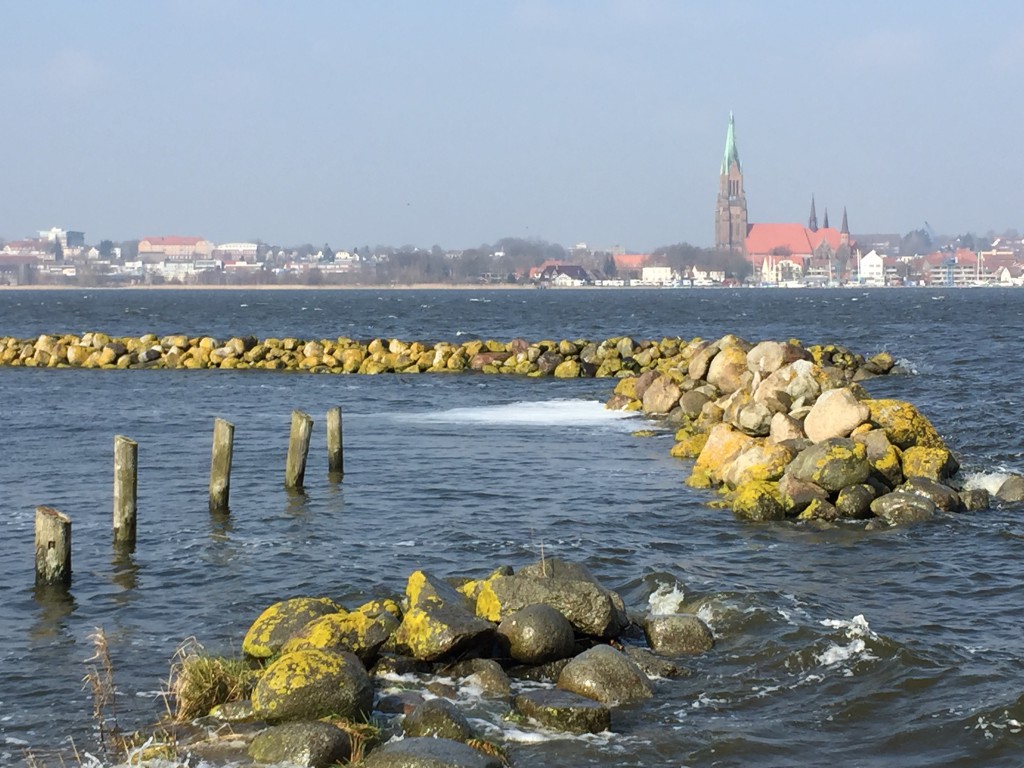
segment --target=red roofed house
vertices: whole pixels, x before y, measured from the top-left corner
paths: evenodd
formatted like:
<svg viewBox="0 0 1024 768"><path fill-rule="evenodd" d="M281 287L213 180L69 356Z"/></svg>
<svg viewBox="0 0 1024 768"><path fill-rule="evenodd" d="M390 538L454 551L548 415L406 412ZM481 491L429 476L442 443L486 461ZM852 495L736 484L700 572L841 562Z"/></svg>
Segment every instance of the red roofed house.
<svg viewBox="0 0 1024 768"><path fill-rule="evenodd" d="M818 227L814 200L812 196L810 217L807 226L797 223L748 223L742 170L735 141L734 118L730 115L725 152L720 171L720 187L717 201L715 227L717 248L743 252L751 264L755 279L764 284L782 284L799 280L807 282L832 283L848 278L854 244L850 238L845 208L840 231L829 227L827 211L823 228Z"/></svg>
<svg viewBox="0 0 1024 768"><path fill-rule="evenodd" d="M166 261L193 261L197 259L210 259L214 245L202 238L196 237L166 236L164 237L148 237L139 241L138 252L139 257L159 255Z"/></svg>

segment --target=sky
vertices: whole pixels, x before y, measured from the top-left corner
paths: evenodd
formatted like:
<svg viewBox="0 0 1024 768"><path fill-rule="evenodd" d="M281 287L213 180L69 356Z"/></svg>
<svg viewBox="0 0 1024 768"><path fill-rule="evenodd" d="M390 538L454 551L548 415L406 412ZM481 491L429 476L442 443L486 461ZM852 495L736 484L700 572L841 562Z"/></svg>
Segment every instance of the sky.
<svg viewBox="0 0 1024 768"><path fill-rule="evenodd" d="M220 242L258 239L282 245L329 243L335 250L381 244L467 248L511 237L642 251L677 242L712 245L715 200L729 114L733 111L751 221L806 221L812 196L837 226L845 205L853 233L903 233L926 226L946 234L1024 229L1024 98L1024 4L1014 0L703 1L671 0L411 0L268 2L257 0L52 0L4 4L0 53L0 238L22 238L53 226L85 231L88 242L177 234Z"/></svg>

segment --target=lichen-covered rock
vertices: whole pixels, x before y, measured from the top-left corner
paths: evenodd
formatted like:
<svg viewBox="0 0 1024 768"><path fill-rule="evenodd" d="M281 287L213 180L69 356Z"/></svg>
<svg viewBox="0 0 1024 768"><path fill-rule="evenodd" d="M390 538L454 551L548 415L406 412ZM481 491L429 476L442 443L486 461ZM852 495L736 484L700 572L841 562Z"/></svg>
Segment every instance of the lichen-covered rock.
<svg viewBox="0 0 1024 768"><path fill-rule="evenodd" d="M831 438L846 437L858 426L867 420L871 414L868 407L859 402L849 388L844 387L825 391L817 399L804 420L803 427L807 437L815 443Z"/></svg>
<svg viewBox="0 0 1024 768"><path fill-rule="evenodd" d="M478 751L461 742L449 739L425 737L415 737L392 741L372 751L363 762L363 768L504 768L504 763L500 758Z"/></svg>
<svg viewBox="0 0 1024 768"><path fill-rule="evenodd" d="M722 470L738 455L754 444L754 439L726 424L718 424L711 429L703 449L695 462L689 483L697 487L705 487L709 484L722 482Z"/></svg>
<svg viewBox="0 0 1024 768"><path fill-rule="evenodd" d="M577 656L568 663L559 675L557 687L609 705L626 704L649 698L654 694L649 680L636 664L622 653L607 645L598 645Z"/></svg>
<svg viewBox="0 0 1024 768"><path fill-rule="evenodd" d="M268 658L279 652L285 643L289 639L311 621L322 616L342 610L339 605L327 598L317 598L299 597L278 602L265 609L250 627L243 641L242 648L244 653L255 658Z"/></svg>
<svg viewBox="0 0 1024 768"><path fill-rule="evenodd" d="M840 517L851 519L866 519L872 516L870 505L876 496L874 489L868 484L859 484L845 487L839 492L835 502L835 507Z"/></svg>
<svg viewBox="0 0 1024 768"><path fill-rule="evenodd" d="M330 715L354 721L365 720L372 710L373 689L365 668L354 654L316 650L300 650L281 656L266 669L257 684L252 695L252 701L255 713L269 721L304 720L318 719Z"/></svg>
<svg viewBox="0 0 1024 768"><path fill-rule="evenodd" d="M476 736L466 717L448 699L437 698L428 700L418 706L402 720L402 731L409 737L429 737L449 739L464 742Z"/></svg>
<svg viewBox="0 0 1024 768"><path fill-rule="evenodd" d="M816 484L797 479L790 474L785 474L778 483L778 490L782 503L788 514L796 516L803 512L813 501L828 501L829 493Z"/></svg>
<svg viewBox="0 0 1024 768"><path fill-rule="evenodd" d="M599 702L572 692L559 690L533 690L516 696L514 702L516 710L523 715L533 719L546 728L571 733L598 733L609 730L611 726L610 709Z"/></svg>
<svg viewBox="0 0 1024 768"><path fill-rule="evenodd" d="M902 452L891 443L883 429L872 429L852 436L855 441L864 444L867 452L867 457L872 469L872 474L892 489L898 486L904 479L902 464Z"/></svg>
<svg viewBox="0 0 1024 768"><path fill-rule="evenodd" d="M909 403L892 399L863 400L870 411L870 420L883 429L891 443L902 450L915 446L935 448L945 448L944 442L928 419L914 406Z"/></svg>
<svg viewBox="0 0 1024 768"><path fill-rule="evenodd" d="M712 359L706 375L706 380L724 394L729 394L738 390L752 379L751 373L747 368L747 352L743 347L730 345L722 348L716 356Z"/></svg>
<svg viewBox="0 0 1024 768"><path fill-rule="evenodd" d="M315 721L293 722L267 728L255 736L248 749L249 756L258 763L283 764L313 768L322 768L348 761L351 756L351 742L347 733L339 728L326 722Z"/></svg>
<svg viewBox="0 0 1024 768"><path fill-rule="evenodd" d="M787 473L799 480L813 483L830 492L837 492L846 486L864 483L871 474L871 466L868 461L866 449L864 445L847 438L832 438L813 445L799 453L787 469Z"/></svg>
<svg viewBox="0 0 1024 768"><path fill-rule="evenodd" d="M735 515L742 519L756 522L775 521L784 519L786 515L786 507L781 497L778 484L766 481L750 481L736 488L729 496L730 507Z"/></svg>
<svg viewBox="0 0 1024 768"><path fill-rule="evenodd" d="M572 359L567 359L560 363L553 369L552 373L555 378L578 378L581 373L581 369L579 361Z"/></svg>
<svg viewBox="0 0 1024 768"><path fill-rule="evenodd" d="M962 506L965 511L978 511L988 509L990 505L990 494L986 489L980 488L963 489L959 493Z"/></svg>
<svg viewBox="0 0 1024 768"><path fill-rule="evenodd" d="M539 664L572 656L575 649L574 641L575 637L572 625L561 612L551 606L543 604L533 604L525 607L509 615L501 621L497 629L499 642L511 658L522 663Z"/></svg>
<svg viewBox="0 0 1024 768"><path fill-rule="evenodd" d="M491 621L499 622L511 614L530 605L545 604L558 610L579 633L599 637L617 637L628 624L621 597L597 583L585 569L577 570L569 569L553 558L545 563L545 576L525 568L513 575L497 574L483 581L464 585L465 591L476 595L476 614Z"/></svg>
<svg viewBox="0 0 1024 768"><path fill-rule="evenodd" d="M721 468L720 474L724 483L735 488L747 482L758 480L767 481L779 480L796 454L788 446L771 442L758 442L749 447Z"/></svg>
<svg viewBox="0 0 1024 768"><path fill-rule="evenodd" d="M947 448L937 448L921 446L912 446L903 451L901 459L903 475L908 478L919 477L938 482L943 482L958 471L959 464Z"/></svg>
<svg viewBox="0 0 1024 768"><path fill-rule="evenodd" d="M905 491L896 491L875 499L871 504L871 511L878 517L893 525L902 525L931 519L936 513L935 504L929 499L919 495Z"/></svg>
<svg viewBox="0 0 1024 768"><path fill-rule="evenodd" d="M435 661L454 655L464 650L489 643L495 629L494 624L477 616L461 604L452 602L442 603L424 602L409 609L405 614L400 625L393 635L394 646L398 652L423 661Z"/></svg>
<svg viewBox="0 0 1024 768"><path fill-rule="evenodd" d="M646 617L643 626L648 643L652 650L659 654L670 656L698 655L713 649L715 641L713 634L707 624L695 615L677 614L653 615Z"/></svg>
<svg viewBox="0 0 1024 768"><path fill-rule="evenodd" d="M372 664L380 649L400 625L400 620L390 612L384 611L374 614L358 610L350 612L340 612L323 616L308 623L283 646L282 653L305 649L315 649L353 652L366 664Z"/></svg>

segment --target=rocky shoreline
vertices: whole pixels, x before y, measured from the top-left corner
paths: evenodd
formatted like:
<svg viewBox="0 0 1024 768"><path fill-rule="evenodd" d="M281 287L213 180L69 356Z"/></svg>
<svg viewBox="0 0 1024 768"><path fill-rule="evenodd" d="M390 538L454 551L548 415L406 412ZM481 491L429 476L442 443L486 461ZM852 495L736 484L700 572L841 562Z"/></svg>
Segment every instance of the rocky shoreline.
<svg viewBox="0 0 1024 768"><path fill-rule="evenodd" d="M509 719L549 730L576 733L614 732L616 707L639 704L684 671L685 658L713 650L715 640L709 627L693 613L629 613L621 598L577 564L548 560L518 569L503 566L484 579L441 579L418 570L409 577L404 594L348 609L325 597L296 597L270 606L253 622L240 649L250 671L245 685L211 685L203 699L206 716L194 721L213 732L230 723L235 741L198 739L187 748L212 760L237 760L243 751L255 762L321 765L355 761L370 768L417 766L485 768L510 764L504 748L480 733L454 702L462 686L472 686L502 707ZM726 507L741 519L760 522L792 519L815 525L857 525L870 529L914 523L945 515L986 509L992 501L984 489L965 487L956 458L929 420L907 401L871 398L861 382L902 371L888 352L866 359L837 345L804 346L796 340L752 343L731 334L715 340L669 338L645 342L623 337L602 340L408 342L395 339L324 340L188 337L181 335L120 338L90 333L21 339L0 337L0 366L117 369L159 368L294 371L343 374L472 372L558 378L603 377L617 380L608 408L640 412L676 431L672 455L693 462L687 484L719 492L711 506ZM1024 502L1024 477L1010 477L995 494L998 503ZM385 686L396 679L420 681L396 693ZM438 674L454 682L437 685Z"/></svg>

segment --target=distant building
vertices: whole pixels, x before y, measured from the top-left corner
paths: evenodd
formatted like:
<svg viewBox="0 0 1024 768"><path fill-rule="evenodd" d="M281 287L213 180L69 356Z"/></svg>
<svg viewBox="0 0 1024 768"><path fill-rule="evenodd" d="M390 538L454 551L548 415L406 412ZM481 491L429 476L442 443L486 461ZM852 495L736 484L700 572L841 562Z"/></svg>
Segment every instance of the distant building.
<svg viewBox="0 0 1024 768"><path fill-rule="evenodd" d="M147 237L139 241L138 248L138 254L140 258L144 256L162 256L165 261L191 261L197 259L207 259L212 256L213 244L199 237L163 236L161 237Z"/></svg>
<svg viewBox="0 0 1024 768"><path fill-rule="evenodd" d="M827 210L824 216L824 226L819 228L813 195L807 226L796 223L749 223L743 176L736 142L734 116L730 114L724 157L722 161L715 217L715 242L718 249L742 252L750 262L755 279L768 284L777 284L801 280L817 282L839 281L847 275L855 244L850 237L846 211L844 207L841 229L837 230L829 226Z"/></svg>
<svg viewBox="0 0 1024 768"><path fill-rule="evenodd" d="M256 262L259 244L248 242L234 242L215 245L212 255L219 259L235 261Z"/></svg>

